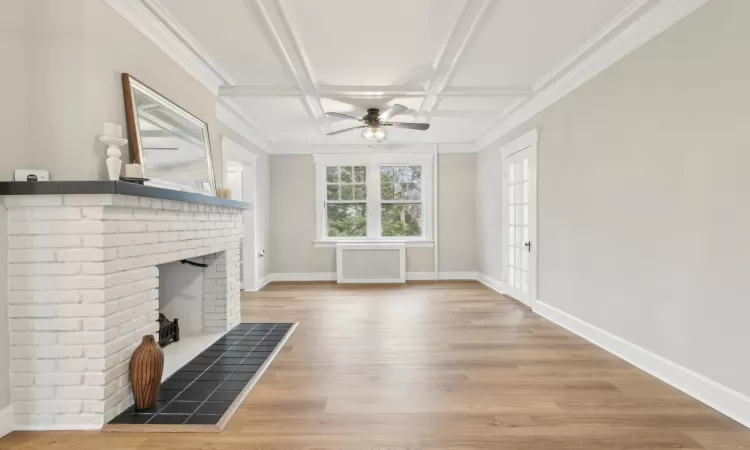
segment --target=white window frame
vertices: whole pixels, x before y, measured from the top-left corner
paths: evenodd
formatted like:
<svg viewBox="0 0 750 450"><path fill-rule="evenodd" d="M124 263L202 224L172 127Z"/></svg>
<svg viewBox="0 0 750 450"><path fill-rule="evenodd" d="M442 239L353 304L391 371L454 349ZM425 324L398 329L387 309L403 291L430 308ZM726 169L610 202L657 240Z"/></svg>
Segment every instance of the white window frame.
<svg viewBox="0 0 750 450"><path fill-rule="evenodd" d="M405 242L410 246L431 246L433 242L433 202L435 186L433 182L434 156L430 154L397 154L313 154L316 170L316 238L315 245L322 247L333 246L337 243L376 242L388 243ZM380 166L420 166L422 181L421 193L422 213L422 236L407 237L405 236L381 237ZM327 190L326 168L334 166L366 166L367 206L367 237L328 237L326 220Z"/></svg>

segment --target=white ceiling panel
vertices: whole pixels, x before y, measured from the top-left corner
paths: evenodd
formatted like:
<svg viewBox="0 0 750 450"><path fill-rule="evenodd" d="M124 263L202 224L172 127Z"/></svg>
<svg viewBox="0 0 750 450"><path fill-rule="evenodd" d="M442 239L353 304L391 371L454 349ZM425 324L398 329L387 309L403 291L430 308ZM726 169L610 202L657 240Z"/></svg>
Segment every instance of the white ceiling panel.
<svg viewBox="0 0 750 450"><path fill-rule="evenodd" d="M633 0L502 0L484 25L452 81L452 86L531 86L559 64L569 55L581 47L600 30L612 22Z"/></svg>
<svg viewBox="0 0 750 450"><path fill-rule="evenodd" d="M439 111L464 111L469 112L473 111L490 112L501 112L516 102L521 97L501 96L485 96L481 97L475 96L442 96L435 108Z"/></svg>
<svg viewBox="0 0 750 450"><path fill-rule="evenodd" d="M289 141L322 142L324 137L321 131L309 117L301 97L291 96L280 97L276 96L235 97L233 101L272 141Z"/></svg>
<svg viewBox="0 0 750 450"><path fill-rule="evenodd" d="M459 0L286 0L292 20L312 67L312 73L317 83L324 85L353 86L416 86L426 83L432 75L432 64L449 35L466 0Z"/></svg>
<svg viewBox="0 0 750 450"><path fill-rule="evenodd" d="M159 0L159 2L180 24L211 56L216 62L234 78L235 83L243 85L273 86L286 87L295 86L286 67L263 32L262 19L253 16L242 0L221 0L217 1L195 0Z"/></svg>
<svg viewBox="0 0 750 450"><path fill-rule="evenodd" d="M419 142L428 143L470 143L477 137L487 129L490 123L490 116L465 118L463 117L447 117L433 116L430 122L431 124L430 129L424 132L419 137Z"/></svg>

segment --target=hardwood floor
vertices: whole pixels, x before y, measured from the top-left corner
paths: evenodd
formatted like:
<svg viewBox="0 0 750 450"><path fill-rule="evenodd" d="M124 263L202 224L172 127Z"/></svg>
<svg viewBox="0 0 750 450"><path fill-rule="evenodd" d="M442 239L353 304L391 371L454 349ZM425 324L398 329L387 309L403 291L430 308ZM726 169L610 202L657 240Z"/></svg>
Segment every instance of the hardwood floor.
<svg viewBox="0 0 750 450"><path fill-rule="evenodd" d="M95 432L16 432L0 440L0 449L133 449L243 449L589 449L750 449L750 432L742 426L602 350L477 283L473 282L428 282L386 287L340 286L330 283L271 284L263 292L243 294L242 308L244 321L297 321L301 324L222 434L111 434Z"/></svg>

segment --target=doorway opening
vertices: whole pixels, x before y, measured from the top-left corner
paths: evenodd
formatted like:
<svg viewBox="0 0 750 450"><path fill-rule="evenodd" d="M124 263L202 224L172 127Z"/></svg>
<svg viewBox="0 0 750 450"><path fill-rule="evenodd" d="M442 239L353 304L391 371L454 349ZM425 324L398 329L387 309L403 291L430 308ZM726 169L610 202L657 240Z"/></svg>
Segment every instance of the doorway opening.
<svg viewBox="0 0 750 450"><path fill-rule="evenodd" d="M258 285L257 264L256 208L256 183L257 179L256 166L256 157L253 153L231 140L224 137L222 144L226 169L225 176L225 186L231 189L231 199L251 203L254 208L243 211L243 221L244 231L240 249L240 281L242 290L255 291Z"/></svg>

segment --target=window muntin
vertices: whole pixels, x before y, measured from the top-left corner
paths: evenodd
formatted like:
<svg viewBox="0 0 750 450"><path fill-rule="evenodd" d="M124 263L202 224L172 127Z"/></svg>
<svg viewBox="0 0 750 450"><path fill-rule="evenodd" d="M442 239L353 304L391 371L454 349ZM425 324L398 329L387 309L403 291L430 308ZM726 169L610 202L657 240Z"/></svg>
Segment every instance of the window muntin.
<svg viewBox="0 0 750 450"><path fill-rule="evenodd" d="M327 166L326 171L326 236L331 237L367 237L367 166Z"/></svg>
<svg viewBox="0 0 750 450"><path fill-rule="evenodd" d="M422 192L422 166L402 166L380 165L380 237L418 237L423 235Z"/></svg>
<svg viewBox="0 0 750 450"><path fill-rule="evenodd" d="M428 241L432 239L433 173L434 156L430 154L412 154L313 154L316 165L316 224L316 243L355 241Z"/></svg>

